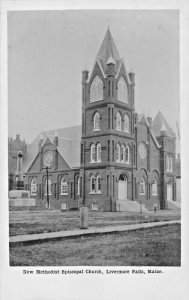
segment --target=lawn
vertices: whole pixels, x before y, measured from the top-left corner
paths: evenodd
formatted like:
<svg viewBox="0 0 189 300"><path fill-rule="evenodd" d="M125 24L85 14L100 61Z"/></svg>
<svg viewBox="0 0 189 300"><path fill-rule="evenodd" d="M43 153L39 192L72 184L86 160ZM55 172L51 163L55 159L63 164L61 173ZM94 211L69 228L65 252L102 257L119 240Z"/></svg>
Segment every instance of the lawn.
<svg viewBox="0 0 189 300"><path fill-rule="evenodd" d="M152 228L136 230L129 232L116 233L74 238L59 240L55 240L47 242L30 244L11 244L10 249L10 265L13 266L93 266L180 266L181 256L181 240L180 225L176 224L174 225L170 225Z"/></svg>
<svg viewBox="0 0 189 300"><path fill-rule="evenodd" d="M63 230L67 230L78 229L80 225L80 216L78 211L70 211L66 212L54 211L26 211L16 212L12 211L9 215L9 232L10 236L17 235L30 234L46 232L54 232ZM180 211L174 210L163 210L156 213L151 212L140 214L141 213L121 212L101 212L89 211L89 227L99 227L119 225L136 223L151 222L166 221L171 220L180 219Z"/></svg>

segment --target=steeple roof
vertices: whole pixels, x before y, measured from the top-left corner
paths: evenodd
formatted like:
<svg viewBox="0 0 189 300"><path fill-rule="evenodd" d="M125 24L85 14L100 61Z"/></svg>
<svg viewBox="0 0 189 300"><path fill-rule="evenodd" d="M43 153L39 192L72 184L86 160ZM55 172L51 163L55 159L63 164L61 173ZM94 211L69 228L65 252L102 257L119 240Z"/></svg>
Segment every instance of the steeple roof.
<svg viewBox="0 0 189 300"><path fill-rule="evenodd" d="M161 135L161 131L163 131L167 132L167 135L171 137L175 137L175 135L173 131L168 124L168 123L161 112L159 111L152 123L152 127L153 131L155 134L155 136L159 136Z"/></svg>
<svg viewBox="0 0 189 300"><path fill-rule="evenodd" d="M106 74L107 66L107 62L114 62L115 66L115 67L116 74L122 62L122 60L120 57L110 31L109 28L108 28L103 41L101 45L100 49L97 55L96 59L100 64L105 74Z"/></svg>

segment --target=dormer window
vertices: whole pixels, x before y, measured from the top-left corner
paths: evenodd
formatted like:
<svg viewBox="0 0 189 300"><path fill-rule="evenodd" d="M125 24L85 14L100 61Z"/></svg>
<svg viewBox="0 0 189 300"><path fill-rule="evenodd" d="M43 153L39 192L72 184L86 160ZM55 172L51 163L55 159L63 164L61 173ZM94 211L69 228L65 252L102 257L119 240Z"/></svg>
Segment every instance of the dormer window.
<svg viewBox="0 0 189 300"><path fill-rule="evenodd" d="M118 82L118 92L117 97L119 102L120 101L126 103L128 103L128 92L126 83L124 78L122 77L124 76L121 76Z"/></svg>
<svg viewBox="0 0 189 300"><path fill-rule="evenodd" d="M100 77L98 76L96 76L92 82L90 89L90 102L93 102L103 100L103 83Z"/></svg>

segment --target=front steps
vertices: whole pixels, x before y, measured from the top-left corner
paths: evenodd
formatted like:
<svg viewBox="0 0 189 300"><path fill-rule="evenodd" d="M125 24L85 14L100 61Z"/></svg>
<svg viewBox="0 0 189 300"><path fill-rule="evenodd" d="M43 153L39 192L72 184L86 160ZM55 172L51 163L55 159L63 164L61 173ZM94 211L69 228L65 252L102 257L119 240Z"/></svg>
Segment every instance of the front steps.
<svg viewBox="0 0 189 300"><path fill-rule="evenodd" d="M116 211L122 211L137 212L141 212L142 209L142 212L148 212L148 210L146 209L144 204L141 204L135 201L131 200L117 200L116 203Z"/></svg>
<svg viewBox="0 0 189 300"><path fill-rule="evenodd" d="M175 201L169 201L167 202L168 208L169 209L176 210L181 209L181 202Z"/></svg>

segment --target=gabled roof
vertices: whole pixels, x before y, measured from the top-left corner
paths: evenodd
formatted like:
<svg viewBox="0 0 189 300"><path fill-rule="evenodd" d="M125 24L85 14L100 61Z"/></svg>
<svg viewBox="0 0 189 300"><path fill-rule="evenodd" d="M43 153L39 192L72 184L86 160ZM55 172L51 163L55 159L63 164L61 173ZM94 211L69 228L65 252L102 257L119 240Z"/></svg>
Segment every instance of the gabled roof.
<svg viewBox="0 0 189 300"><path fill-rule="evenodd" d="M118 70L122 61L117 50L115 43L110 32L109 27L105 35L104 39L102 43L99 51L96 58L100 64L105 74L106 74L107 68L107 62L111 63L110 62L110 61L114 63L115 64L115 68L116 74Z"/></svg>
<svg viewBox="0 0 189 300"><path fill-rule="evenodd" d="M140 124L145 124L148 128L150 125L144 113L140 114L138 114L138 118L137 123ZM151 129L150 133L151 132L152 139L153 139L155 144L157 148L161 148L161 146L156 138L156 137L152 128Z"/></svg>
<svg viewBox="0 0 189 300"><path fill-rule="evenodd" d="M44 131L40 133L32 143L28 145L27 150L27 152L23 161L23 166L24 172L26 172L38 154L38 146L41 138L43 138L42 145L41 143L42 147L49 138L49 142L53 143L55 135L56 136L58 136L58 145L57 149L60 154L66 162L70 167L71 168L79 167L80 165L80 152L81 130L81 126L79 125L77 126L57 129L55 130Z"/></svg>
<svg viewBox="0 0 189 300"><path fill-rule="evenodd" d="M168 123L161 112L159 111L152 123L152 129L156 137L157 137L161 136L161 132L162 130L167 132L167 135L170 137L175 137L175 135L173 131L168 124Z"/></svg>

